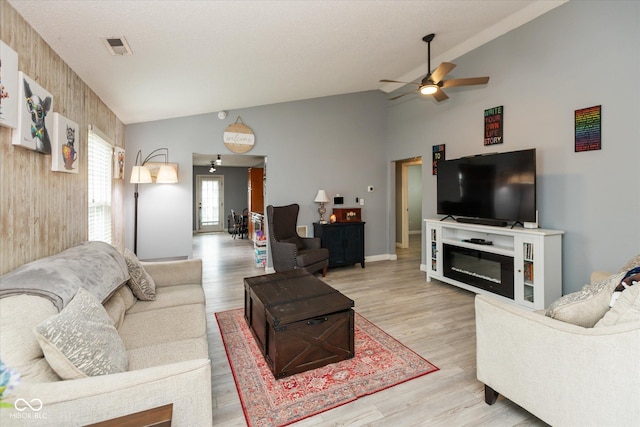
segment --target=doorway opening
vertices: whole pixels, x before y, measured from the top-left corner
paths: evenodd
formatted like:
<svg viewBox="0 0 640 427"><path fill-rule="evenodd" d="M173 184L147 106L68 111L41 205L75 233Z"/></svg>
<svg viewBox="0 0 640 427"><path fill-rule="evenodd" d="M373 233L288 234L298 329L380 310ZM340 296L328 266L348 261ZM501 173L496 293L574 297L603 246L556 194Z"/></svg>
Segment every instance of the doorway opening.
<svg viewBox="0 0 640 427"><path fill-rule="evenodd" d="M395 162L396 187L395 185L396 203L395 209L396 213L396 247L406 249L417 244L419 249L421 245L422 223L422 157L414 157L414 158L399 160Z"/></svg>

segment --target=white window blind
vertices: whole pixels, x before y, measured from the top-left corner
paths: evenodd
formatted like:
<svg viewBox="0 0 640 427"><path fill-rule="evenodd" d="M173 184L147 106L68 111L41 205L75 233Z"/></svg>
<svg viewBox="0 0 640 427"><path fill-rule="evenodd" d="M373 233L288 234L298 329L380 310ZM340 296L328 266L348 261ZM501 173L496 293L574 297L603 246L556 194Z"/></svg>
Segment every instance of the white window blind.
<svg viewBox="0 0 640 427"><path fill-rule="evenodd" d="M112 243L111 229L112 167L112 145L99 136L90 128L88 142L88 240L103 241L108 243Z"/></svg>

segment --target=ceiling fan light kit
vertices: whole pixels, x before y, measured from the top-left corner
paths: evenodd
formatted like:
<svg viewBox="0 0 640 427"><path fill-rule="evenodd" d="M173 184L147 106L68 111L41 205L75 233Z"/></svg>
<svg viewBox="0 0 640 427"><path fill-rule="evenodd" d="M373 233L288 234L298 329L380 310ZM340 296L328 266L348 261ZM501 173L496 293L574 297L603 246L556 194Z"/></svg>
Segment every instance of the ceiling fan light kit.
<svg viewBox="0 0 640 427"><path fill-rule="evenodd" d="M432 33L423 37L422 40L427 43L428 49L428 74L422 79L420 83L414 82L406 82L384 79L379 82L410 84L417 85L418 88L391 98L388 100L394 100L411 93L417 92L424 95L432 95L437 102L443 101L449 98L441 88L475 85L479 85L488 83L489 77L464 78L458 79L443 80L446 75L454 69L456 65L452 63L443 62L431 73L430 54L430 44L436 35Z"/></svg>
<svg viewBox="0 0 640 427"><path fill-rule="evenodd" d="M431 95L438 91L438 87L435 85L434 85L428 84L430 85L425 85L420 88L420 93L424 95Z"/></svg>

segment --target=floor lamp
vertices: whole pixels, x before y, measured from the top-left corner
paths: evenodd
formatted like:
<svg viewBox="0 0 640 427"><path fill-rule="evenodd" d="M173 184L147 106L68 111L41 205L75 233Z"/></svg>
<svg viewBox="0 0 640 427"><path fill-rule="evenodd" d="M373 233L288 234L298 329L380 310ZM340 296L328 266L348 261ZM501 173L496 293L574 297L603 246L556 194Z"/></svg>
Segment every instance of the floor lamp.
<svg viewBox="0 0 640 427"><path fill-rule="evenodd" d="M178 183L176 168L172 165L168 164L168 148L161 148L153 151L142 160L142 154L140 149L137 153L135 163L132 169L130 183L135 184L134 191L134 248L133 252L137 255L138 201L139 194L137 185L147 183ZM149 168L145 165L151 160L158 157L164 157L164 164L160 166L155 182L152 178Z"/></svg>

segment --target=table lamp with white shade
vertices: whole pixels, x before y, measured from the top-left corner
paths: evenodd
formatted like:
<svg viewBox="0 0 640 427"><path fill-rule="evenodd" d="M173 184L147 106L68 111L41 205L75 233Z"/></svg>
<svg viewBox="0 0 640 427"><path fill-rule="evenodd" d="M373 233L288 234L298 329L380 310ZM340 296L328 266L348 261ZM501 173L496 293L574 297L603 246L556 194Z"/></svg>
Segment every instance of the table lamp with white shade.
<svg viewBox="0 0 640 427"><path fill-rule="evenodd" d="M325 190L320 189L322 190L318 190L318 192L313 202L320 203L320 208L319 206L318 210L320 217L319 223L322 224L326 224L327 222L324 218L324 214L326 213L326 209L323 204L329 202L329 199L325 191Z"/></svg>

